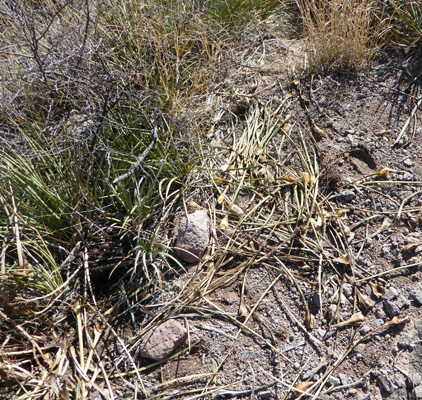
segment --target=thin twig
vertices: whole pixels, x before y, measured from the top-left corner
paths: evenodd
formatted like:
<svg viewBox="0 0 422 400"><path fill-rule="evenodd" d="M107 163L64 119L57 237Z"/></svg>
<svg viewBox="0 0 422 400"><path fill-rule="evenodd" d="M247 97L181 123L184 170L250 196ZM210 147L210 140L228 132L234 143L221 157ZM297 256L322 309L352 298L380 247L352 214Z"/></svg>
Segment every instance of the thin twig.
<svg viewBox="0 0 422 400"><path fill-rule="evenodd" d="M142 156L135 158L138 160L132 166L125 174L121 175L115 179L114 178L113 184L117 184L117 183L121 182L131 176L135 171L135 170L139 168L155 145L158 140L158 128L154 126L153 134L153 138L151 142L141 155Z"/></svg>

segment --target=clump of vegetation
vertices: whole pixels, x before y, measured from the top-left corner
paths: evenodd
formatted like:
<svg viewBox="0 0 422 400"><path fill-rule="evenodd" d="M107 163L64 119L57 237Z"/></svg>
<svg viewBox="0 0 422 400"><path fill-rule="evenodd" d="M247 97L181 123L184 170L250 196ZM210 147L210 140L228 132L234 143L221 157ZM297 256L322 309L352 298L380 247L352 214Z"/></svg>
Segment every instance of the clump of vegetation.
<svg viewBox="0 0 422 400"><path fill-rule="evenodd" d="M287 108L291 93L273 110L273 104L254 104L245 111L246 128L221 169L220 160L202 149L202 140L208 132L200 129L190 107L224 71L243 27L270 15L280 6L280 1L234 0L201 1L113 0L22 1L18 7L11 2L0 0L0 20L3 30L0 42L1 97L0 132L0 316L7 336L1 344L0 376L8 397L13 391L18 399L86 398L89 391L96 390L107 398L113 398L114 385L126 388L129 377L135 376L134 390L161 398L164 385L150 386L147 392L140 373L154 366L135 361L138 341L153 325L188 308L200 297L246 273L256 258L263 262L279 263L274 272L290 275L283 261L302 262L303 254L297 243L281 256L269 251L256 240L258 233L269 238L276 230L278 243L285 244L297 233L316 262L315 254L323 253L320 227L329 219L329 233L334 235L340 226L328 198L319 191L320 174L313 142L303 134L292 137ZM312 0L297 0L311 45L310 66L312 70L336 71L341 68L358 69L373 56L375 5L368 0L342 2L335 0L318 5ZM171 298L166 298L165 289L172 285L168 282L186 270L171 251L176 215L192 192L210 198L204 187L218 193L222 209L214 217L232 228L231 249L242 262L229 275L217 278L217 270L211 262L208 274L197 283L194 277ZM419 3L390 2L412 45L420 44ZM280 156L283 144L289 144L299 170L286 169ZM293 198L274 227L267 226L271 216L292 192ZM246 194L256 200L247 212L235 207L236 198ZM138 332L128 343L120 339L131 322ZM220 257L221 266L232 261L232 254L225 248ZM241 227L255 233L245 243ZM321 205L320 215L314 215L315 201ZM167 396L171 398L173 385L169 382ZM107 353L111 340L116 347ZM281 132L281 143L273 140ZM337 240L344 247L344 235ZM225 316L236 324L236 318Z"/></svg>
<svg viewBox="0 0 422 400"><path fill-rule="evenodd" d="M321 70L329 72L336 72L342 69L346 69L356 71L366 64L374 55L378 44L376 28L380 25L374 25L376 10L376 4L371 0L354 0L350 1L334 0L327 2L321 2L313 0L297 0L298 5L309 41L309 57L308 66L312 71Z"/></svg>

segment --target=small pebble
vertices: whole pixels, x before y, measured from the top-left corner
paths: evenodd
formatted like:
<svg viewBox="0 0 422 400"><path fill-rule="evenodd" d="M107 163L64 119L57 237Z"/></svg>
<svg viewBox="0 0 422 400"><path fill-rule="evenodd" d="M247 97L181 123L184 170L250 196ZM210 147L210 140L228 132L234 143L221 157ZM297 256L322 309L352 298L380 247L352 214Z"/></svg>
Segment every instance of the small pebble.
<svg viewBox="0 0 422 400"><path fill-rule="evenodd" d="M415 290L417 289L410 291L410 296L409 296L412 301L418 306L422 306L422 291L420 290Z"/></svg>
<svg viewBox="0 0 422 400"><path fill-rule="evenodd" d="M347 283L346 282L343 286L343 292L346 298L347 298L353 295L353 286L351 284Z"/></svg>
<svg viewBox="0 0 422 400"><path fill-rule="evenodd" d="M344 201L349 202L350 202L356 198L356 194L351 190L349 190L344 193Z"/></svg>
<svg viewBox="0 0 422 400"><path fill-rule="evenodd" d="M344 374L338 374L338 377L342 386L347 385L349 382L348 377Z"/></svg>
<svg viewBox="0 0 422 400"><path fill-rule="evenodd" d="M413 175L409 172L405 172L403 175L403 180L406 181L412 181L413 179Z"/></svg>
<svg viewBox="0 0 422 400"><path fill-rule="evenodd" d="M383 321L386 317L386 315L383 309L381 308L377 308L375 311L375 315L377 319L382 319Z"/></svg>
<svg viewBox="0 0 422 400"><path fill-rule="evenodd" d="M402 309L407 305L407 301L406 300L403 296L399 296L396 301L396 303L397 307L401 310Z"/></svg>
<svg viewBox="0 0 422 400"><path fill-rule="evenodd" d="M382 375L378 377L377 384L380 390L382 395L386 395L388 396L392 394L394 390L393 385L389 378L385 375Z"/></svg>
<svg viewBox="0 0 422 400"><path fill-rule="evenodd" d="M382 297L385 300L395 300L399 295L399 293L394 287L390 287L384 294Z"/></svg>
<svg viewBox="0 0 422 400"><path fill-rule="evenodd" d="M413 166L414 164L414 163L411 159L407 158L403 161L404 166L409 168Z"/></svg>
<svg viewBox="0 0 422 400"><path fill-rule="evenodd" d="M389 316L391 318L400 314L400 310L396 303L388 300L387 299L384 303L384 309L388 317Z"/></svg>
<svg viewBox="0 0 422 400"><path fill-rule="evenodd" d="M272 395L271 391L266 391L264 392L260 392L259 394L259 398L265 400L263 399L268 399L272 397Z"/></svg>
<svg viewBox="0 0 422 400"><path fill-rule="evenodd" d="M328 306L327 313L327 317L328 321L331 321L335 315L337 310L337 306L335 304L331 304Z"/></svg>
<svg viewBox="0 0 422 400"><path fill-rule="evenodd" d="M384 324L384 320L382 319L376 319L374 322L375 327L377 328L383 325Z"/></svg>

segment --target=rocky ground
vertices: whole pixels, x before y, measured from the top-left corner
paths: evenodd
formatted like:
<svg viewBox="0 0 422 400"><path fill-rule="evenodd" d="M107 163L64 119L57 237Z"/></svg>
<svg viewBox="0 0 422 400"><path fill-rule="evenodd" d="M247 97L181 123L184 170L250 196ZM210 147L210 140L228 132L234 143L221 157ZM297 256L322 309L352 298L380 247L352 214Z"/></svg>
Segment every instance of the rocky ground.
<svg viewBox="0 0 422 400"><path fill-rule="evenodd" d="M266 22L257 36L249 39L238 59L204 99L192 105L200 123L208 124L210 134L204 146L214 178L230 179L223 168L257 104L271 111L279 110L291 136L300 142L302 136L310 154L310 163L318 164L318 203L330 202L325 209L341 217L332 234L327 234L321 247L333 254L332 263L311 249L299 249L274 237L270 228L258 230L252 222L237 224L232 216L228 227L221 225L227 210L218 200L210 181L199 174L190 196L198 207L187 211L188 215L199 212L211 227L211 245L199 263L188 257L184 274L163 289L163 301L172 301L188 285L202 299L172 317L180 322L178 334L190 349L146 373L146 386L175 381L174 396L180 394L178 387L185 377L202 376L187 386L193 391L183 398L192 398L204 392L209 398L262 399L295 398L294 386L306 391L314 382L313 399L422 399L422 130L420 106L420 54L388 50L360 73L343 72L335 76L319 74L308 76L301 73L305 42L286 33L283 23L274 18ZM296 176L303 172L298 155L303 154L275 135L268 145L268 157L266 181L269 187L287 180L280 175L289 171ZM261 200L246 189L239 192L236 202L245 211L264 199L268 188L262 188ZM250 216L276 226L285 204L280 201L275 207ZM224 195L236 196L235 187L227 190ZM171 342L171 333L161 332L164 337ZM286 253L297 257L292 265ZM144 340L142 351L148 355L147 346ZM245 239L245 246L232 244ZM176 246L184 247L179 236ZM312 145L311 132L317 141ZM195 254L195 245L188 249Z"/></svg>

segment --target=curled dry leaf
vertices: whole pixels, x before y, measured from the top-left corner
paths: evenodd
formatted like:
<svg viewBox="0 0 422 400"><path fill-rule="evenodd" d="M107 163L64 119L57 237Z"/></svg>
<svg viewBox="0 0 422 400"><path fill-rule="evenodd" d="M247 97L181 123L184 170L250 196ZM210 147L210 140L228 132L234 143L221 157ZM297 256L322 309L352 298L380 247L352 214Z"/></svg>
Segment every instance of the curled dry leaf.
<svg viewBox="0 0 422 400"><path fill-rule="evenodd" d="M378 298L380 298L386 291L386 289L382 286L378 284L372 283L374 282L369 282L369 284L371 287L374 295Z"/></svg>
<svg viewBox="0 0 422 400"><path fill-rule="evenodd" d="M230 206L230 213L234 215L239 216L239 217L244 215L244 213L242 209L238 206L234 204Z"/></svg>
<svg viewBox="0 0 422 400"><path fill-rule="evenodd" d="M283 131L288 134L290 131L292 127L291 124L287 123L285 123L282 128Z"/></svg>
<svg viewBox="0 0 422 400"><path fill-rule="evenodd" d="M418 242L416 243L409 243L403 246L403 251L411 251L415 250L418 246L422 245L422 242Z"/></svg>
<svg viewBox="0 0 422 400"><path fill-rule="evenodd" d="M239 316L245 318L247 317L249 313L247 308L243 302L243 300L240 304L239 308L238 313Z"/></svg>
<svg viewBox="0 0 422 400"><path fill-rule="evenodd" d="M419 225L419 219L415 217L409 217L408 220L410 227L413 229Z"/></svg>
<svg viewBox="0 0 422 400"><path fill-rule="evenodd" d="M228 215L226 215L221 221L219 225L219 228L222 230L224 230L228 228Z"/></svg>
<svg viewBox="0 0 422 400"><path fill-rule="evenodd" d="M312 131L314 137L317 141L321 139L324 134L324 131L316 125L314 124Z"/></svg>
<svg viewBox="0 0 422 400"><path fill-rule="evenodd" d="M297 179L286 176L282 178L283 183L289 186L296 186L297 184Z"/></svg>
<svg viewBox="0 0 422 400"><path fill-rule="evenodd" d="M302 172L301 175L303 179L303 180L306 184L310 182L310 178L309 173L306 172Z"/></svg>
<svg viewBox="0 0 422 400"><path fill-rule="evenodd" d="M337 257L332 260L333 262L345 265L350 265L350 262L346 257L342 256L338 256L340 257Z"/></svg>
<svg viewBox="0 0 422 400"><path fill-rule="evenodd" d="M215 182L217 185L228 184L231 182L223 178L219 177L217 177L216 179L215 177Z"/></svg>
<svg viewBox="0 0 422 400"><path fill-rule="evenodd" d="M304 321L306 329L313 329L315 325L315 317L313 314L312 315L308 309L306 312L306 313Z"/></svg>
<svg viewBox="0 0 422 400"><path fill-rule="evenodd" d="M386 177L390 171L389 170L388 168L384 168L378 172L377 175L379 177Z"/></svg>
<svg viewBox="0 0 422 400"><path fill-rule="evenodd" d="M295 387L295 396L298 397L302 394L307 392L312 386L315 383L311 381L309 382L302 382L298 383Z"/></svg>
<svg viewBox="0 0 422 400"><path fill-rule="evenodd" d="M372 307L374 304L374 303L367 295L363 294L359 291L357 291L359 304L361 309L365 311Z"/></svg>
<svg viewBox="0 0 422 400"><path fill-rule="evenodd" d="M347 212L350 210L346 209L338 209L333 216L335 216L339 218L347 216Z"/></svg>
<svg viewBox="0 0 422 400"><path fill-rule="evenodd" d="M404 317L394 316L389 323L392 324L401 324L409 322L410 320L409 316Z"/></svg>
<svg viewBox="0 0 422 400"><path fill-rule="evenodd" d="M348 320L338 324L334 325L332 325L332 328L338 328L348 326L357 326L361 324L365 319L365 318L361 312L360 312L353 314Z"/></svg>

